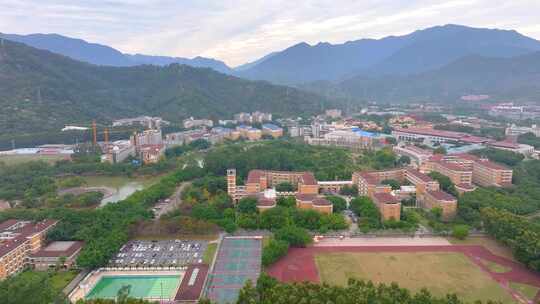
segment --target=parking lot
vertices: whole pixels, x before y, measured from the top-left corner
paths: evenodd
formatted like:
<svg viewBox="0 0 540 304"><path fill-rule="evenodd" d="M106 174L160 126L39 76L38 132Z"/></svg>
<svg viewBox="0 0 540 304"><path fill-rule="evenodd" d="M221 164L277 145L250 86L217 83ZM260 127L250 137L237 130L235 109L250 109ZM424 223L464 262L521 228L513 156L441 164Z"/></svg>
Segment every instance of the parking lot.
<svg viewBox="0 0 540 304"><path fill-rule="evenodd" d="M178 240L156 241L149 241L133 240L124 245L116 255L110 262L110 266L123 267L160 267L183 266L194 263L201 263L205 251L208 243L205 241L190 241Z"/></svg>

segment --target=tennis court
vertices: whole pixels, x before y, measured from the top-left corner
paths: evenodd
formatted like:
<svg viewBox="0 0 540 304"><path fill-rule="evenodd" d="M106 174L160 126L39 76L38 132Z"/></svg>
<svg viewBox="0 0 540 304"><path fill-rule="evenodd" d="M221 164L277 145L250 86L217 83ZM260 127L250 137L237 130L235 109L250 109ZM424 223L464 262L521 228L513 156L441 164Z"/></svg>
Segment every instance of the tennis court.
<svg viewBox="0 0 540 304"><path fill-rule="evenodd" d="M180 282L181 276L177 275L162 275L158 276L103 276L86 297L86 299L96 299L100 298L105 299L113 299L117 297L118 291L125 286L129 286L129 297L145 299L161 299L165 300L174 298Z"/></svg>
<svg viewBox="0 0 540 304"><path fill-rule="evenodd" d="M236 301L240 290L249 279L255 284L261 270L261 261L262 239L257 237L250 237L242 238L236 237L234 238L224 238L221 243L212 274L209 277L209 281L206 292L208 298L214 302L219 303L227 303Z"/></svg>

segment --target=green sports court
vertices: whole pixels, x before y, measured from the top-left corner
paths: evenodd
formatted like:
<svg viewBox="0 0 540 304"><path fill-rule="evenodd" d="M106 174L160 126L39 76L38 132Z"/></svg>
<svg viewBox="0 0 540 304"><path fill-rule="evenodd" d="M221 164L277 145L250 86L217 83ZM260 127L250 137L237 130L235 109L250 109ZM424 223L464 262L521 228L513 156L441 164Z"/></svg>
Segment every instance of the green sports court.
<svg viewBox="0 0 540 304"><path fill-rule="evenodd" d="M206 293L207 297L216 303L231 303L236 301L240 290L248 279L255 283L261 271L261 255L262 243L260 238L248 237L228 237L223 239L220 245L217 257L212 273L209 277L209 282L207 286Z"/></svg>
<svg viewBox="0 0 540 304"><path fill-rule="evenodd" d="M112 299L116 298L119 290L125 286L130 286L129 297L144 299L161 299L165 300L174 298L182 277L179 275L167 275L137 276L133 275L131 276L105 276L101 278L90 292L86 296L87 299L96 299L100 298L105 299Z"/></svg>

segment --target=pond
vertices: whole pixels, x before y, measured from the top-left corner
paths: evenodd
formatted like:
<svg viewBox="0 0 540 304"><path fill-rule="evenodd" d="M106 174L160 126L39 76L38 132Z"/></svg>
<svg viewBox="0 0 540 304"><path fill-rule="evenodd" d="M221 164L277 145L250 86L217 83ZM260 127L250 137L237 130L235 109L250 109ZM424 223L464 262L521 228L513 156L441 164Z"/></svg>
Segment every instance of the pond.
<svg viewBox="0 0 540 304"><path fill-rule="evenodd" d="M88 187L104 187L111 188L115 193L104 198L101 202L100 206L103 206L109 203L117 202L126 198L130 195L139 190L142 190L158 181L161 177L159 176L142 177L132 178L123 176L119 177L99 176L88 176L84 177Z"/></svg>

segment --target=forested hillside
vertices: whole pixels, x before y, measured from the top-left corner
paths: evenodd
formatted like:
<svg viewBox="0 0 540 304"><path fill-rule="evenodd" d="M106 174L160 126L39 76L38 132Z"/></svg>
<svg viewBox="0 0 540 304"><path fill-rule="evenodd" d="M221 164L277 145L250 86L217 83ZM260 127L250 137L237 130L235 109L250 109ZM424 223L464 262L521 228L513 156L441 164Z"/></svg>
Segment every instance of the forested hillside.
<svg viewBox="0 0 540 304"><path fill-rule="evenodd" d="M96 66L76 61L63 56L40 50L7 40L0 42L0 105L3 109L0 113L0 126L4 132L32 132L46 130L57 130L67 124L77 123L88 124L90 120L95 119L101 122L113 119L138 115L160 115L169 120L176 121L190 116L203 117L215 116L226 117L236 112L261 110L280 114L308 114L320 111L325 102L321 97L292 88L245 80L215 72L210 69L201 69L175 64L166 67L148 66L126 67L112 67Z"/></svg>

